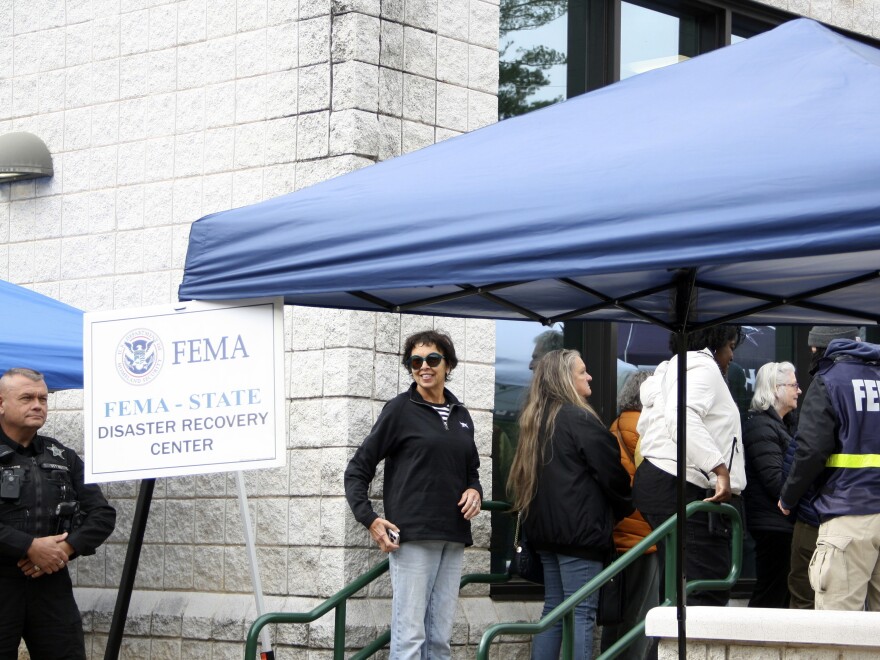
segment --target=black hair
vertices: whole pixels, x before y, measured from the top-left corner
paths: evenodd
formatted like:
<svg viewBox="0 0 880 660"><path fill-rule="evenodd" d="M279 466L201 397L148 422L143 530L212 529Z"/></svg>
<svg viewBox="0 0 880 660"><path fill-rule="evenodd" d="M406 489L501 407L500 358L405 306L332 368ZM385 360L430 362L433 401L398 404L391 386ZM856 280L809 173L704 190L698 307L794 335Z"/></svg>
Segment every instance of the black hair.
<svg viewBox="0 0 880 660"><path fill-rule="evenodd" d="M403 366L408 369L408 361L415 346L422 344L433 344L437 346L446 361L450 371L456 367L458 363L453 342L451 338L445 333L433 330L426 330L411 335L405 340L403 357L402 362Z"/></svg>
<svg viewBox="0 0 880 660"><path fill-rule="evenodd" d="M735 341L734 349L742 342L743 336L741 327L730 325L719 325L687 334L687 351L694 351L709 348L713 353L731 341ZM669 348L672 353L677 353L676 333L671 333L669 341Z"/></svg>

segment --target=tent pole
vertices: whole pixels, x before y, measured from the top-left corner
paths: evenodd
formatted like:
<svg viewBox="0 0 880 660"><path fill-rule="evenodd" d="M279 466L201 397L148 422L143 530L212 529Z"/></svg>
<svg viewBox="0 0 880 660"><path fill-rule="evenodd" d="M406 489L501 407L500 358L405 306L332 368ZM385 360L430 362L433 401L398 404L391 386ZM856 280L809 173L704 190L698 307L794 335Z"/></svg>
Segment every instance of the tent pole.
<svg viewBox="0 0 880 660"><path fill-rule="evenodd" d="M676 287L675 310L677 331L676 336L677 362L677 471L676 570L676 592L678 631L678 655L680 660L685 660L687 656L686 643L686 586L685 555L687 551L686 536L686 467L687 463L686 450L687 360L687 338L693 288L696 270L688 269L678 279Z"/></svg>
<svg viewBox="0 0 880 660"><path fill-rule="evenodd" d="M104 656L104 660L118 660L126 620L135 580L155 483L155 479L142 479L140 486L124 565L120 580L120 584Z"/></svg>
<svg viewBox="0 0 880 660"><path fill-rule="evenodd" d="M677 392L678 402L677 411L677 504L676 539L677 544L676 561L677 610L678 628L678 648L680 660L686 659L686 582L687 578L685 570L686 536L686 446L686 415L687 337L686 332L679 332L676 337L678 361Z"/></svg>

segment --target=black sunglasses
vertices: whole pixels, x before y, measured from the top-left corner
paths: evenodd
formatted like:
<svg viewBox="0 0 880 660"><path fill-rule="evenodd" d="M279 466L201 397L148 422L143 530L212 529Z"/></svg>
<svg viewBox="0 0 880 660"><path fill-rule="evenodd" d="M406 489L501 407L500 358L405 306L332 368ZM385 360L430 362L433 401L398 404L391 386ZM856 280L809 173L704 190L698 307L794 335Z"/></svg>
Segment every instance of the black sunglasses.
<svg viewBox="0 0 880 660"><path fill-rule="evenodd" d="M426 362L429 367L433 368L437 367L444 358L444 356L438 353L431 353L425 357L418 355L412 355L405 361L411 370L419 370L423 365Z"/></svg>

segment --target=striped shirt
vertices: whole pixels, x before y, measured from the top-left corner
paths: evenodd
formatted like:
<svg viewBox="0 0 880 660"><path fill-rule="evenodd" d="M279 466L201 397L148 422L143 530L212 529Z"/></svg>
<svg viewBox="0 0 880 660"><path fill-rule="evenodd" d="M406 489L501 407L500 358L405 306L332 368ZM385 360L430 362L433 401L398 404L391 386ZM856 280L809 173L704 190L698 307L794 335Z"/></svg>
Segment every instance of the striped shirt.
<svg viewBox="0 0 880 660"><path fill-rule="evenodd" d="M434 410L439 414L444 424L444 428L448 429L448 420L450 413L450 405L447 403L441 404L437 404L429 403Z"/></svg>

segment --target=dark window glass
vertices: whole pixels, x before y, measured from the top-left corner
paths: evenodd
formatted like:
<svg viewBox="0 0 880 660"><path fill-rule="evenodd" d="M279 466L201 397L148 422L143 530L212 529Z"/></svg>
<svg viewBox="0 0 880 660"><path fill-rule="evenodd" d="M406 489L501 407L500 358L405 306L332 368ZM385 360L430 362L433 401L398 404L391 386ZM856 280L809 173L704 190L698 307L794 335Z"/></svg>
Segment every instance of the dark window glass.
<svg viewBox="0 0 880 660"><path fill-rule="evenodd" d="M767 23L751 17L734 13L732 17L731 35L730 40L731 45L743 41L763 32L773 29L775 25Z"/></svg>
<svg viewBox="0 0 880 660"><path fill-rule="evenodd" d="M496 326L495 397L492 440L493 472L492 492L494 500L508 500L506 493L507 477L516 449L519 429L517 419L531 379L530 363L548 351L563 347L563 334L561 324L549 329L538 324L514 321L497 321ZM491 567L493 572L504 572L512 555L513 539L512 517L504 514L493 514Z"/></svg>

